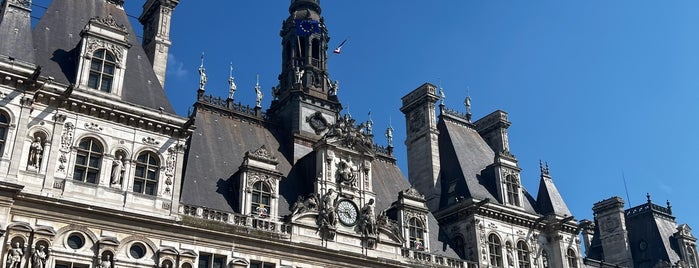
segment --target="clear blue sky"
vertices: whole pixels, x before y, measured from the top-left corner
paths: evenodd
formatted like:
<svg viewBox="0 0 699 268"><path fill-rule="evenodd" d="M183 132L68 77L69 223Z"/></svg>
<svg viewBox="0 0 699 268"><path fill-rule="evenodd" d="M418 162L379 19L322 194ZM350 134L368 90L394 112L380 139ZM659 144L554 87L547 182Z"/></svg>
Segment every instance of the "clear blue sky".
<svg viewBox="0 0 699 268"><path fill-rule="evenodd" d="M549 161L554 181L577 220L591 217L592 203L616 195L626 198L622 174L626 177L631 205L639 205L646 200L646 192L650 193L654 202L663 205L668 198L679 221L699 229L699 216L695 209L699 177L696 156L699 151L699 15L699 1L598 0L576 1L543 0L537 1L434 0L430 1L406 0L379 1L373 0L337 1L323 0L321 4L333 47L348 36L350 41L343 47L343 55L330 57L329 70L333 80L340 80L340 99L356 119L365 120L370 109L377 132L386 128L390 118L396 131L395 144L400 168L407 174L404 142L406 121L399 110L401 97L424 82L441 83L447 96L446 105L453 109L464 110L463 102L468 86L472 97L474 118L479 118L497 109L508 111L512 124L509 131L511 150L518 158L525 187L536 196L539 179L538 159ZM288 1L182 1L174 13L171 36L173 42L165 89L178 113L184 115L195 100L201 51L206 53L205 65L209 76L208 93L224 97L227 93L228 64L232 61L238 90L236 100L254 106L255 75L260 73L260 82L265 91L263 106L269 107L271 87L276 85L281 66L279 33L282 21L288 16ZM126 10L137 17L144 1L126 0ZM385 138L377 136L376 143L385 144Z"/></svg>

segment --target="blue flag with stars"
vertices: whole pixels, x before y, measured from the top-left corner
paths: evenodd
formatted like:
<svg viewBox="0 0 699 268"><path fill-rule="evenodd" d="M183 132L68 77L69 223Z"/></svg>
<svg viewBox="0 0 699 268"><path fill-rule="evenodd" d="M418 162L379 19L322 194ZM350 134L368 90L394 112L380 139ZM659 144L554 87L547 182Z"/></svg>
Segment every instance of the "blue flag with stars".
<svg viewBox="0 0 699 268"><path fill-rule="evenodd" d="M294 21L296 25L297 35L302 36L306 36L310 35L314 33L320 33L321 31L320 26L318 21L314 20L302 20L298 19Z"/></svg>

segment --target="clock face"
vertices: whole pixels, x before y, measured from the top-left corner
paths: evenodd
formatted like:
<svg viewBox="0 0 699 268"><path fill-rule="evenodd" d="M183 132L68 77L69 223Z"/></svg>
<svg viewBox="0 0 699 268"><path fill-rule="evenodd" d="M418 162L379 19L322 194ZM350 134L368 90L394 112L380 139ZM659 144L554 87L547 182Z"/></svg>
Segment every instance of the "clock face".
<svg viewBox="0 0 699 268"><path fill-rule="evenodd" d="M344 225L348 226L352 226L357 223L358 213L358 209L354 203L349 200L342 200L338 203L337 210L338 215L340 222Z"/></svg>

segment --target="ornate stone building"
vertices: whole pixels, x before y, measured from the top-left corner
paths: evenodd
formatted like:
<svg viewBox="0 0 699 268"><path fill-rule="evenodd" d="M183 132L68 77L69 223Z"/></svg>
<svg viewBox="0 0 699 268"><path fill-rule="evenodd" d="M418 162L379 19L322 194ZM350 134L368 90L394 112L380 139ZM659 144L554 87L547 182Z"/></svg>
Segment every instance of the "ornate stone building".
<svg viewBox="0 0 699 268"><path fill-rule="evenodd" d="M0 195L0 255L6 268L168 267L188 268L257 267L583 267L578 226L554 185L547 165L541 165L540 184L536 198L523 188L517 159L509 150L507 113L499 110L472 122L470 112L458 113L436 103L441 99L434 85L424 84L402 98L407 127L408 178L398 169L393 152L393 130L380 131L389 139L387 147L374 144L373 121L360 122L341 112L343 106L337 96L338 82L331 80L327 70L328 30L321 14L320 0L292 0L280 33L283 49L279 79L270 107L263 110L261 88L256 85L257 103L252 107L235 102L234 94L237 88L231 76L229 96L214 97L206 93L207 75L202 63L194 111L187 118L175 114L163 90L170 37L170 21L179 0L146 0L139 20L144 30L141 45L123 8L123 0L54 0L33 30L30 23L31 0L3 0L0 9ZM675 239L690 247L695 244L688 227L683 226ZM694 254L693 248L686 246L683 254Z"/></svg>

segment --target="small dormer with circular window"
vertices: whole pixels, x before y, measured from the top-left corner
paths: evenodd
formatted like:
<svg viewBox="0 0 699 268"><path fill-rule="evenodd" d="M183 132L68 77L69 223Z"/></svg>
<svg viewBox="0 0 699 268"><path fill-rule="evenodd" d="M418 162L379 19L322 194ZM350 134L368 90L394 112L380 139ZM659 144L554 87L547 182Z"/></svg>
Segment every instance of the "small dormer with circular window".
<svg viewBox="0 0 699 268"><path fill-rule="evenodd" d="M104 94L104 96L113 96L120 97L124 82L124 76L128 49L132 46L129 42L129 33L124 25L119 24L110 13L106 18L97 17L91 18L81 33L80 55L76 83L78 88L99 94Z"/></svg>

